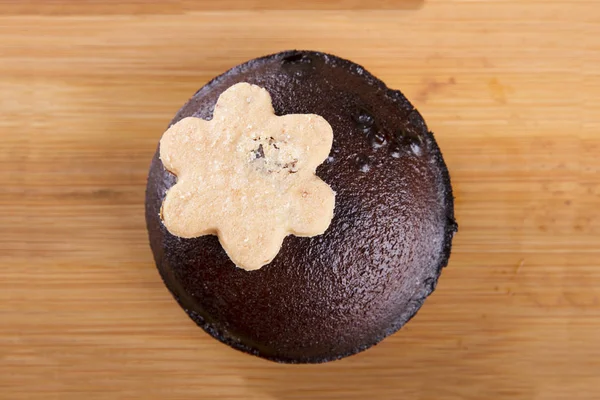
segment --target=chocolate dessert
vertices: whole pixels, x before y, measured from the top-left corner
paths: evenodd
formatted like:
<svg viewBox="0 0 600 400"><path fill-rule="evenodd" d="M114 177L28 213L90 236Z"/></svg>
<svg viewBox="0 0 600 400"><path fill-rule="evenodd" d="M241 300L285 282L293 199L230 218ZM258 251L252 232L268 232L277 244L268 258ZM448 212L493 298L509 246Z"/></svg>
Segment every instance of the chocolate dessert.
<svg viewBox="0 0 600 400"><path fill-rule="evenodd" d="M338 359L365 350L401 328L417 311L435 288L441 269L447 265L456 224L449 175L438 146L420 114L398 90L392 90L357 64L328 54L306 51L287 51L242 63L206 84L177 112L151 163L146 194L146 218L153 255L163 281L187 314L211 336L235 348L270 360L288 363L317 363Z"/></svg>

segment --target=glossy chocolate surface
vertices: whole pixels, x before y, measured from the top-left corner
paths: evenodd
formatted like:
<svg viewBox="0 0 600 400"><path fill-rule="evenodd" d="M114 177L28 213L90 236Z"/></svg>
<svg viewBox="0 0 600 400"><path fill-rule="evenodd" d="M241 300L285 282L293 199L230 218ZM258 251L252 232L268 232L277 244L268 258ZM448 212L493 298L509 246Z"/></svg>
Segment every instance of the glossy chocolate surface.
<svg viewBox="0 0 600 400"><path fill-rule="evenodd" d="M435 287L441 270L447 264L456 224L454 220L452 191L447 170L434 138L420 115L399 91L391 90L357 64L327 54L301 51L289 51L253 60L234 68L205 85L177 114L171 124L189 116L210 119L218 96L234 83L247 82L264 87L270 92L276 114L311 113L323 116L333 127L334 140L329 159L317 169L317 174L337 192L334 217L326 234L311 238L288 236L274 261L259 270L250 272L237 268L228 258L214 235L185 240L171 235L160 221L159 212L165 193L177 179L165 170L156 153L150 168L146 197L146 220L155 261L166 285L182 307L199 326L216 338L240 350L276 361L293 363L329 361L362 351L396 331L412 317Z"/></svg>

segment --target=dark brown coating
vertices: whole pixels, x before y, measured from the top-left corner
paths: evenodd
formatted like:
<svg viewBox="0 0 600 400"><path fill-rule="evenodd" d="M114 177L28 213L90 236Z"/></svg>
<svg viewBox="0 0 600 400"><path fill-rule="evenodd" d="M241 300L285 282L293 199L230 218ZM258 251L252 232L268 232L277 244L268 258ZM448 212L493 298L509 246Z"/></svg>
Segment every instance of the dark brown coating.
<svg viewBox="0 0 600 400"><path fill-rule="evenodd" d="M276 114L311 113L323 116L333 127L334 140L329 159L317 169L317 174L337 192L334 218L325 234L311 238L288 236L274 261L259 270L249 272L238 268L231 262L214 235L185 240L171 235L161 223L159 212L165 193L177 179L164 168L156 153L151 165L146 196L146 217L152 251L164 282L182 307L199 326L219 340L237 349L278 362L295 363L316 363L341 358L366 349L396 331L412 317L435 287L442 268L447 265L453 235L457 226L454 220L452 194L448 172L436 143L421 116L399 91L392 90L355 63L327 54L302 51L289 51L253 60L234 68L205 85L177 114L171 124L190 116L210 119L218 96L234 83L247 82L263 87L271 94Z"/></svg>

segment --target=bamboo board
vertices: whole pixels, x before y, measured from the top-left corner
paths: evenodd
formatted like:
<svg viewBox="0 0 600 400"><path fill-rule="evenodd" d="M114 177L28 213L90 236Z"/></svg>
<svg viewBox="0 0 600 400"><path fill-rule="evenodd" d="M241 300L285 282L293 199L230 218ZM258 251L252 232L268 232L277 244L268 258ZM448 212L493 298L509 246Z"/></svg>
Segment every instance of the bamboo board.
<svg viewBox="0 0 600 400"><path fill-rule="evenodd" d="M595 1L384 1L187 1L0 0L0 399L220 398L225 399L600 399L600 83L600 8ZM359 62L391 87L401 89L424 115L443 152L452 176L459 226L450 263L442 275L438 288L415 318L403 330L367 352L327 365L280 366L234 351L209 337L189 320L164 287L155 269L147 241L143 212L146 173L158 139L177 109L209 79L244 60L290 48L322 50Z"/></svg>

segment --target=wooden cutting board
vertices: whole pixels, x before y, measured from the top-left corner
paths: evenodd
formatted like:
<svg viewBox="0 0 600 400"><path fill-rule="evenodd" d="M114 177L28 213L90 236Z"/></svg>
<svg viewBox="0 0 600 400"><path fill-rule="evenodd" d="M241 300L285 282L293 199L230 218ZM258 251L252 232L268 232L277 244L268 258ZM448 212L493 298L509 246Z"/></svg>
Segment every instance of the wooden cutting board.
<svg viewBox="0 0 600 400"><path fill-rule="evenodd" d="M599 399L600 391L600 6L595 1L419 1L263 1L162 1L0 0L0 398L5 399L365 399ZM279 365L237 352L217 342L195 326L171 298L156 272L148 245L143 212L146 172L159 138L177 109L210 78L247 59L290 48L322 50L359 62L391 86L403 90L423 114L437 138L451 172L460 231L455 238L452 257L436 291L409 325L371 350L335 363L306 366Z"/></svg>

